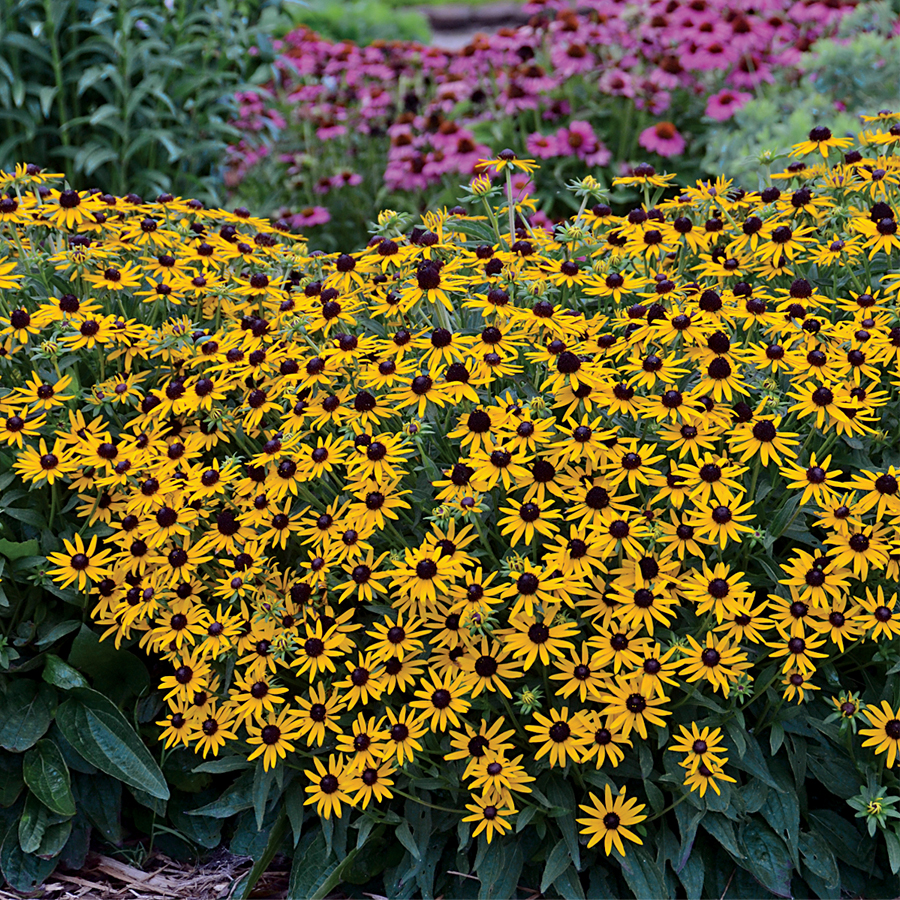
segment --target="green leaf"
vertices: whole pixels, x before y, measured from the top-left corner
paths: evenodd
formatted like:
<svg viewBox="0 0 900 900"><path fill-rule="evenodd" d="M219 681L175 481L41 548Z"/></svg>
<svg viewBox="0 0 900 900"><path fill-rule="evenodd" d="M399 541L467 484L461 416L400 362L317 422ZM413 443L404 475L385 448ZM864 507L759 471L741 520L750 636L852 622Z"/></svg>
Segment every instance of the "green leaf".
<svg viewBox="0 0 900 900"><path fill-rule="evenodd" d="M824 839L817 832L807 832L800 836L799 847L805 866L811 871L820 877L828 884L836 887L840 886L840 873L835 855ZM891 841L887 842L892 871L896 874L900 867L900 842L892 832L884 831L885 837L893 837L894 851L891 850Z"/></svg>
<svg viewBox="0 0 900 900"><path fill-rule="evenodd" d="M18 679L9 685L6 692L0 699L0 747L17 753L21 753L33 746L46 732L50 724L56 700L56 693L50 686L25 679Z"/></svg>
<svg viewBox="0 0 900 900"><path fill-rule="evenodd" d="M73 816L76 811L74 797L72 793L70 773L59 749L52 740L44 739L38 742L35 747L26 752L23 763L23 777L31 792L51 811L64 816Z"/></svg>
<svg viewBox="0 0 900 900"><path fill-rule="evenodd" d="M792 857L794 866L799 867L799 860L796 854L799 843L799 832L800 812L797 796L793 793L786 793L774 790L770 790L761 811L763 818L785 841L788 847L793 849Z"/></svg>
<svg viewBox="0 0 900 900"><path fill-rule="evenodd" d="M892 831L884 830L884 841L888 849L888 860L891 865L891 871L896 875L900 870L900 840L897 839L897 835ZM804 852L803 857L805 863L806 861L806 855ZM818 873L814 868L814 872Z"/></svg>
<svg viewBox="0 0 900 900"><path fill-rule="evenodd" d="M72 666L89 677L97 691L111 699L113 703L123 704L131 696L140 695L149 685L149 678L146 668L134 654L125 650L117 650L111 642L102 642L90 629L83 625L75 638L67 661Z"/></svg>
<svg viewBox="0 0 900 900"><path fill-rule="evenodd" d="M771 755L775 756L778 752L784 740L785 734L784 729L780 722L775 722L772 726L770 734L770 747Z"/></svg>
<svg viewBox="0 0 900 900"><path fill-rule="evenodd" d="M555 881L555 888L560 894L563 900L585 900L585 893L579 876L574 867L570 865Z"/></svg>
<svg viewBox="0 0 900 900"><path fill-rule="evenodd" d="M90 689L79 688L71 691L70 698L61 705L57 713L57 724L73 748L86 760L99 769L128 784L163 800L169 799L169 790L158 765L122 714L106 697Z"/></svg>
<svg viewBox="0 0 900 900"><path fill-rule="evenodd" d="M698 852L691 855L687 860L684 867L677 873L685 889L687 900L699 900L702 896L705 877L705 866L702 855Z"/></svg>
<svg viewBox="0 0 900 900"><path fill-rule="evenodd" d="M124 839L120 818L122 787L121 783L115 779L100 772L90 775L76 773L73 780L76 803L79 813L83 813L106 840L113 844L118 844Z"/></svg>
<svg viewBox="0 0 900 900"><path fill-rule="evenodd" d="M243 775L230 785L218 799L199 808L187 811L187 815L194 816L206 816L214 818L229 818L234 815L253 806L253 787L254 781L253 774L248 772Z"/></svg>
<svg viewBox="0 0 900 900"><path fill-rule="evenodd" d="M524 862L521 846L518 842L513 844L495 839L490 845L482 844L488 848L483 854L480 863L476 859L476 868L474 873L480 880L482 886L478 897L502 900L516 896L516 889Z"/></svg>
<svg viewBox="0 0 900 900"><path fill-rule="evenodd" d="M417 844L407 821L403 821L397 829L395 833L397 838L400 842L413 857L416 861L420 861L422 857L420 850Z"/></svg>
<svg viewBox="0 0 900 900"><path fill-rule="evenodd" d="M37 856L24 853L19 844L17 827L9 827L0 850L0 868L5 879L13 889L25 893L32 893L50 874L56 866L55 860L44 860Z"/></svg>
<svg viewBox="0 0 900 900"><path fill-rule="evenodd" d="M275 780L277 770L274 768L266 770L262 759L259 759L254 774L253 792L252 797L258 830L262 829L268 797Z"/></svg>
<svg viewBox="0 0 900 900"><path fill-rule="evenodd" d="M54 654L46 654L45 663L42 675L43 680L48 683L64 690L70 690L74 688L89 686L87 680L75 669Z"/></svg>
<svg viewBox="0 0 900 900"><path fill-rule="evenodd" d="M744 854L738 846L732 824L727 818L720 813L709 813L700 821L703 828L725 849L737 859L744 859Z"/></svg>
<svg viewBox="0 0 900 900"><path fill-rule="evenodd" d="M22 774L22 756L17 754L0 753L0 808L8 808L15 802L24 786L24 780Z"/></svg>
<svg viewBox="0 0 900 900"><path fill-rule="evenodd" d="M73 819L70 817L61 822L54 822L48 825L45 831L40 845L35 854L43 859L54 860L62 852L73 830Z"/></svg>
<svg viewBox="0 0 900 900"><path fill-rule="evenodd" d="M570 813L556 820L565 840L574 865L577 871L581 868L580 850L575 817L570 811L577 809L572 785L560 777L554 777L549 783L546 793L552 805L566 809Z"/></svg>
<svg viewBox="0 0 900 900"><path fill-rule="evenodd" d="M642 847L633 847L628 843L626 856L622 858L617 856L621 862L623 877L637 898L655 898L667 897L669 893L666 887L663 872L657 864Z"/></svg>
<svg viewBox="0 0 900 900"><path fill-rule="evenodd" d="M39 849L45 832L50 822L50 812L30 791L26 796L25 803L18 824L18 841L23 852L33 854Z"/></svg>
<svg viewBox="0 0 900 900"><path fill-rule="evenodd" d="M290 876L288 893L290 897L306 898L311 897L337 865L336 859L329 864L329 856L326 850L325 838L321 828L317 828L304 836L294 855Z"/></svg>
<svg viewBox="0 0 900 900"><path fill-rule="evenodd" d="M284 795L284 801L293 834L293 845L295 848L300 839L305 811L305 799L306 795L301 781L297 779L289 784Z"/></svg>
<svg viewBox="0 0 900 900"><path fill-rule="evenodd" d="M571 864L571 858L564 839L560 839L548 855L541 881L540 892L545 895L548 888L554 884L556 880Z"/></svg>
<svg viewBox="0 0 900 900"><path fill-rule="evenodd" d="M280 848L287 830L287 816L283 811L276 821L271 831L265 851L255 862L242 884L240 896L243 900L248 900L256 884L261 876L266 870Z"/></svg>
<svg viewBox="0 0 900 900"><path fill-rule="evenodd" d="M310 900L324 900L341 882L341 873L351 866L359 851L354 849L339 863L332 869L324 880L310 897Z"/></svg>
<svg viewBox="0 0 900 900"><path fill-rule="evenodd" d="M789 852L784 843L772 829L756 819L752 819L746 823L742 833L742 841L746 851L746 859L743 864L747 869L766 889L780 897L791 898L791 879L793 868Z"/></svg>
<svg viewBox="0 0 900 900"><path fill-rule="evenodd" d="M37 540L33 539L22 542L13 542L4 538L0 538L0 553L8 559L12 561L31 556L35 556L39 554L39 544Z"/></svg>
<svg viewBox="0 0 900 900"><path fill-rule="evenodd" d="M695 811L688 808L683 803L675 807L676 816L682 840L677 859L673 861L673 867L676 873L680 872L690 857L696 836L697 829L700 822L706 814L704 810Z"/></svg>
<svg viewBox="0 0 900 900"><path fill-rule="evenodd" d="M211 773L216 774L246 770L252 767L254 763L249 763L245 757L233 756L224 756L219 758L206 761L194 767L191 771L195 773Z"/></svg>

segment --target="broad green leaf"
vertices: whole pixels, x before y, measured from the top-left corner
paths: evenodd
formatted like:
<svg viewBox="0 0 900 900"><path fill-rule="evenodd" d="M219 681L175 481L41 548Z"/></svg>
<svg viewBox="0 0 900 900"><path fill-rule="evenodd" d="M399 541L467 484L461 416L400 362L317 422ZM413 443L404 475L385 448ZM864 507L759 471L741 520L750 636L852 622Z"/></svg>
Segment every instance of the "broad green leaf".
<svg viewBox="0 0 900 900"><path fill-rule="evenodd" d="M788 848L793 848L792 858L794 866L799 866L799 860L796 854L799 842L800 811L797 796L793 793L787 793L770 790L761 811L763 818L784 840Z"/></svg>
<svg viewBox="0 0 900 900"><path fill-rule="evenodd" d="M476 867L474 873L481 881L480 897L501 900L516 896L516 889L524 863L521 844L496 839L488 846L483 834L480 839L487 848L483 854L480 863L476 859Z"/></svg>
<svg viewBox="0 0 900 900"><path fill-rule="evenodd" d="M619 857L622 867L623 876L636 898L655 898L668 896L663 874L659 866L642 847L636 847L628 843L626 847L626 854L625 858Z"/></svg>
<svg viewBox="0 0 900 900"><path fill-rule="evenodd" d="M9 684L6 692L0 699L0 747L17 753L21 753L33 746L46 732L50 724L56 701L56 692L48 685L25 679L18 679Z"/></svg>
<svg viewBox="0 0 900 900"><path fill-rule="evenodd" d="M585 900L585 892L578 873L571 864L555 881L555 888L560 894L563 900Z"/></svg>
<svg viewBox="0 0 900 900"><path fill-rule="evenodd" d="M128 784L163 800L169 799L169 791L159 767L138 736L118 709L104 696L93 690L80 688L71 691L70 698L61 705L57 713L57 723L68 741L79 754L94 766Z"/></svg>
<svg viewBox="0 0 900 900"><path fill-rule="evenodd" d="M321 828L317 828L305 835L295 851L290 875L288 895L292 897L305 898L311 897L337 865L337 860L327 855L325 838Z"/></svg>
<svg viewBox="0 0 900 900"><path fill-rule="evenodd" d="M258 829L262 830L266 805L271 789L275 781L277 768L272 768L267 771L264 766L263 760L259 758L254 774L253 792L252 796Z"/></svg>
<svg viewBox="0 0 900 900"><path fill-rule="evenodd" d="M804 865L830 885L840 887L840 873L835 855L824 839L815 832L807 832L800 835L799 846ZM891 850L891 841L888 839L888 848L892 871L896 874L900 867L900 842L892 832L884 831L886 839L893 838L894 851Z"/></svg>
<svg viewBox="0 0 900 900"><path fill-rule="evenodd" d="M52 740L43 739L25 754L23 762L23 777L31 792L50 810L60 815L73 816L76 811L75 803L71 788L71 780L68 768L59 749Z"/></svg>
<svg viewBox="0 0 900 900"><path fill-rule="evenodd" d="M396 830L395 835L400 842L417 862L422 859L422 855L413 835L408 822L403 821Z"/></svg>
<svg viewBox="0 0 900 900"><path fill-rule="evenodd" d="M18 891L30 894L47 878L56 866L55 860L45 860L35 855L27 854L19 847L18 828L14 826L9 828L0 848L0 869L9 886Z"/></svg>
<svg viewBox="0 0 900 900"><path fill-rule="evenodd" d="M884 830L883 833L885 840L888 853L890 867L893 874L897 874L900 869L900 840L895 833L889 830ZM806 861L805 854L804 855L804 861Z"/></svg>
<svg viewBox="0 0 900 900"><path fill-rule="evenodd" d="M125 650L117 650L110 641L102 642L87 626L82 626L75 638L67 662L91 679L94 689L110 699L113 703L124 704L129 697L140 695L149 685L149 678L146 668L134 654Z"/></svg>
<svg viewBox="0 0 900 900"><path fill-rule="evenodd" d="M31 556L35 556L39 554L39 545L38 541L34 539L22 542L13 542L4 538L0 538L0 553L8 559L12 561Z"/></svg>
<svg viewBox="0 0 900 900"><path fill-rule="evenodd" d="M40 846L45 832L50 823L50 811L31 793L27 793L24 806L18 822L18 836L19 844L23 852L30 854L36 853Z"/></svg>
<svg viewBox="0 0 900 900"><path fill-rule="evenodd" d="M732 823L720 813L708 813L701 821L702 827L720 844L737 859L744 859L744 854L738 846Z"/></svg>
<svg viewBox="0 0 900 900"><path fill-rule="evenodd" d="M554 777L550 782L547 788L547 796L552 804L563 808L569 812L566 816L556 819L565 840L574 865L577 871L581 869L580 849L575 818L572 812L576 807L574 792L571 784L560 777Z"/></svg>
<svg viewBox="0 0 900 900"><path fill-rule="evenodd" d="M705 876L705 867L703 859L700 853L693 853L686 861L684 867L677 873L685 889L687 900L700 900L703 894L703 888Z"/></svg>
<svg viewBox="0 0 900 900"><path fill-rule="evenodd" d="M46 654L45 663L42 675L43 680L48 683L64 690L68 690L79 687L89 687L88 682L79 672L54 654Z"/></svg>
<svg viewBox="0 0 900 900"><path fill-rule="evenodd" d="M248 772L239 778L216 800L196 809L186 811L188 816L206 816L214 818L229 818L234 815L253 806L253 774Z"/></svg>
<svg viewBox="0 0 900 900"><path fill-rule="evenodd" d="M677 859L673 863L673 867L676 873L680 872L690 856L696 836L698 825L706 813L702 810L694 810L687 808L684 803L676 806L675 811L681 835L681 844Z"/></svg>
<svg viewBox="0 0 900 900"><path fill-rule="evenodd" d="M556 880L571 864L571 858L564 839L560 839L551 851L547 858L542 876L540 890L542 894L546 894L548 888L554 884Z"/></svg>
<svg viewBox="0 0 900 900"><path fill-rule="evenodd" d="M93 775L75 774L73 781L74 792L79 813L83 813L104 838L113 844L118 844L124 839L120 818L122 786L118 780L102 773L98 772Z"/></svg>
<svg viewBox="0 0 900 900"><path fill-rule="evenodd" d="M283 812L276 821L271 831L265 851L254 863L252 868L241 885L239 896L244 900L248 900L259 878L266 870L280 848L287 830L287 815Z"/></svg>
<svg viewBox="0 0 900 900"><path fill-rule="evenodd" d="M22 774L22 755L6 753L0 753L0 808L8 808L15 802L24 786L24 780Z"/></svg>
<svg viewBox="0 0 900 900"><path fill-rule="evenodd" d="M73 818L67 818L63 821L51 823L47 826L40 845L35 854L44 860L54 860L63 850L73 830Z"/></svg>
<svg viewBox="0 0 900 900"><path fill-rule="evenodd" d="M742 830L742 842L747 854L743 865L766 889L780 897L791 898L791 879L793 868L789 852L784 843L772 829L756 819L750 819Z"/></svg>

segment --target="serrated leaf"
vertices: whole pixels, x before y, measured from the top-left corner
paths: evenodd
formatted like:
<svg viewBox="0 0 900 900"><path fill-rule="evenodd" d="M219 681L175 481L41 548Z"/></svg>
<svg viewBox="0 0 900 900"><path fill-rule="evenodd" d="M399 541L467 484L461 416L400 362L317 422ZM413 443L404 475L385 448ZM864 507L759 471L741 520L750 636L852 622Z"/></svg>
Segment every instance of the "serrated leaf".
<svg viewBox="0 0 900 900"><path fill-rule="evenodd" d="M102 771L161 800L169 799L169 790L164 777L157 764L133 729L121 713L106 697L90 689L79 688L71 691L70 696L59 708L56 718L58 726L72 747L87 761Z"/></svg>
<svg viewBox="0 0 900 900"><path fill-rule="evenodd" d="M23 777L31 792L51 811L64 816L73 816L77 810L71 788L71 779L69 771L59 749L52 740L42 739L25 754L23 762Z"/></svg>

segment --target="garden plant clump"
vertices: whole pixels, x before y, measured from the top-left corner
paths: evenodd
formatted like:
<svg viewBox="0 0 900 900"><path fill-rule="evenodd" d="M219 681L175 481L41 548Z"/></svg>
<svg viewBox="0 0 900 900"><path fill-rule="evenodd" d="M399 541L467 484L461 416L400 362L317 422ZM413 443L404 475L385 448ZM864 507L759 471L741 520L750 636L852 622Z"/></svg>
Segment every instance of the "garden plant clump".
<svg viewBox="0 0 900 900"><path fill-rule="evenodd" d="M626 4L595 0L577 6L559 0L525 6L533 15L530 26L479 37L458 53L401 41L364 46L326 40L305 27L289 33L276 46L275 83L239 94L241 140L233 145L226 180L245 203L279 211L328 251L362 239L370 206L422 211L440 193L451 205L459 178L475 173L479 160L506 146L518 146L543 162L537 185L546 213L557 219L574 211L560 196L559 185L588 167L607 184L645 157L658 165L670 157L684 179L700 178L709 135L728 128L735 113L759 93L781 96L785 83L815 84L814 74L800 67L854 10L853 4L774 0L741 9L723 0L647 0ZM518 172L514 185L521 190L531 187L526 173ZM613 199L636 199L624 189ZM818 108L834 111L824 100Z"/></svg>
<svg viewBox="0 0 900 900"><path fill-rule="evenodd" d="M184 820L254 816L263 841L251 881L279 851L292 855L291 896L324 896L341 883L386 896L515 896L519 889L569 896L893 896L900 864L894 768L900 736L897 583L900 573L898 235L900 116L881 112L852 140L817 126L761 192L744 192L722 178L682 188L647 162L615 181L643 198L628 214L615 215L591 175L569 184L579 210L552 233L527 223L536 205L513 186L537 164L506 150L485 163L456 206L413 221L394 211L379 212L366 248L317 253L279 223L166 195L152 201L74 190L32 165L3 176L0 332L5 483L51 510L44 528L4 506L0 552L15 563L14 591L30 579L81 608L108 646L148 655L160 674L135 721L157 740L158 769L120 713L60 657L35 654L4 685L40 700L41 716L13 742L0 727L6 769L23 766L25 790L7 791L0 866L42 877L62 858L76 814L68 779L93 767L130 785L141 803L163 818L173 763L208 777ZM122 753L90 738L102 728L125 737Z"/></svg>

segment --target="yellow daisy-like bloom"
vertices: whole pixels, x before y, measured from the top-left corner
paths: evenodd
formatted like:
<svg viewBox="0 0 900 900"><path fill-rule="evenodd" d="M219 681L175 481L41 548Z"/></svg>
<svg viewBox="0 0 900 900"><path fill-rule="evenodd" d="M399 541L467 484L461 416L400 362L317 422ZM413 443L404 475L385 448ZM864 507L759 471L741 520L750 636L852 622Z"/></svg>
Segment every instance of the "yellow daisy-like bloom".
<svg viewBox="0 0 900 900"><path fill-rule="evenodd" d="M873 747L876 754L887 753L886 763L889 768L893 766L897 758L900 741L900 711L896 715L888 701L882 701L881 706L867 706L863 713L873 727L860 729L860 734L866 738L862 743L862 747Z"/></svg>
<svg viewBox="0 0 900 900"><path fill-rule="evenodd" d="M579 833L588 836L588 848L602 841L604 851L608 856L614 848L624 857L625 847L622 838L642 846L643 840L630 828L644 821L648 817L641 811L646 807L632 797L626 799L626 787L622 787L614 799L610 784L606 784L602 802L594 793L589 792L590 804L582 804L578 808L586 814L584 818L578 818L577 822L584 826Z"/></svg>
<svg viewBox="0 0 900 900"><path fill-rule="evenodd" d="M108 575L110 570L107 564L112 552L108 550L97 551L98 538L95 534L86 546L80 534L76 533L72 541L63 538L63 544L66 552L48 553L48 561L57 567L48 573L65 588L75 582L79 591L84 591L91 582L96 582Z"/></svg>
<svg viewBox="0 0 900 900"><path fill-rule="evenodd" d="M310 796L304 801L304 805L315 804L317 813L327 821L333 814L336 819L342 816L342 804L353 805L347 790L352 789L352 777L346 772L342 758L338 755L330 754L327 765L317 756L312 758L315 768L305 770L305 774L311 783L304 789Z"/></svg>
<svg viewBox="0 0 900 900"><path fill-rule="evenodd" d="M274 768L278 762L286 757L287 752L295 749L294 739L299 736L294 720L294 713L286 707L277 714L271 712L268 717L254 726L248 726L248 743L256 747L248 756L248 761L262 756L264 771Z"/></svg>

